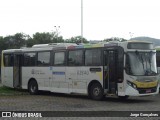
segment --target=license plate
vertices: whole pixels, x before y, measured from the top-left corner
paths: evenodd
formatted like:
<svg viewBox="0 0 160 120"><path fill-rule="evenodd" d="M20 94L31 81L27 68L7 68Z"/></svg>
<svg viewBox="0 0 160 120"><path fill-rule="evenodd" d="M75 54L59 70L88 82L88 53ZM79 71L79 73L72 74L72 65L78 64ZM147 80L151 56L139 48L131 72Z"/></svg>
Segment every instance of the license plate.
<svg viewBox="0 0 160 120"><path fill-rule="evenodd" d="M147 89L149 90L146 90L146 93L151 93L151 89Z"/></svg>

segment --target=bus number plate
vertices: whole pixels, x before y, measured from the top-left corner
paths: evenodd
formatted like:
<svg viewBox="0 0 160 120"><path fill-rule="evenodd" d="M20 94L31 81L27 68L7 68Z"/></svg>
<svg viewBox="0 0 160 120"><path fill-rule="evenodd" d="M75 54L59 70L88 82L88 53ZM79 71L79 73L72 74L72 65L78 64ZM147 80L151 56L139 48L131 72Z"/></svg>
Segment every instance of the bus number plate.
<svg viewBox="0 0 160 120"><path fill-rule="evenodd" d="M146 90L146 93L151 93L151 89L147 89L149 90Z"/></svg>

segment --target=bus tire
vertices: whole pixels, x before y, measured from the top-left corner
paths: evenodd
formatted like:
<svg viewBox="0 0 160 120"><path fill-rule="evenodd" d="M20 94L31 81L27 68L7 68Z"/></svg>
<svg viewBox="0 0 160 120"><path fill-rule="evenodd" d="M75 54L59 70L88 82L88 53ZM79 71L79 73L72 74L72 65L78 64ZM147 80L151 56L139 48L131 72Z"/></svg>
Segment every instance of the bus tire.
<svg viewBox="0 0 160 120"><path fill-rule="evenodd" d="M92 84L89 91L89 95L92 99L97 100L102 100L103 96L104 97L103 93L104 93L102 86L98 83L93 83L95 84Z"/></svg>
<svg viewBox="0 0 160 120"><path fill-rule="evenodd" d="M28 86L28 90L31 95L35 95L38 94L38 85L36 81L35 80L31 80L33 81L30 81Z"/></svg>

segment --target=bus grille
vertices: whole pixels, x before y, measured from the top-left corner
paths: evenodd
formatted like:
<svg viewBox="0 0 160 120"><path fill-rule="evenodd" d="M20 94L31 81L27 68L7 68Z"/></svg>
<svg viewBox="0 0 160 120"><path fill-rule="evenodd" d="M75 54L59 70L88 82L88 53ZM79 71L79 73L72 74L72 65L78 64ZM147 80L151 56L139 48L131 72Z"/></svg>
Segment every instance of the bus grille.
<svg viewBox="0 0 160 120"><path fill-rule="evenodd" d="M150 88L140 88L136 89L139 91L139 94L143 94L152 93L156 92L157 88L158 87L154 87Z"/></svg>

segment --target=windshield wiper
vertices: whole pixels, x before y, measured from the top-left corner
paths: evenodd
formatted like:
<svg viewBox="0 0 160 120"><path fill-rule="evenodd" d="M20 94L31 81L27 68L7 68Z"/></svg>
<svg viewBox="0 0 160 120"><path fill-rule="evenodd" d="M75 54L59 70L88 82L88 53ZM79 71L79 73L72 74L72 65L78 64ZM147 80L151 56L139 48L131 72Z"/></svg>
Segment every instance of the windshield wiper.
<svg viewBox="0 0 160 120"><path fill-rule="evenodd" d="M151 68L151 61L152 55L152 51L150 51L148 58L149 59L150 71L152 71Z"/></svg>
<svg viewBox="0 0 160 120"><path fill-rule="evenodd" d="M150 70L146 70L145 75L156 75L158 74L154 71Z"/></svg>
<svg viewBox="0 0 160 120"><path fill-rule="evenodd" d="M146 73L148 71L148 74L151 75L156 75L157 73L156 72L152 70L152 60L151 62L152 56L152 51L150 51L150 54L149 52L146 58L146 69L147 67L147 62L149 65L149 69L150 70L146 70Z"/></svg>
<svg viewBox="0 0 160 120"><path fill-rule="evenodd" d="M137 57L142 64L143 68L144 72L145 70L144 65L144 61L141 53L141 56L140 53L137 51L135 52Z"/></svg>

